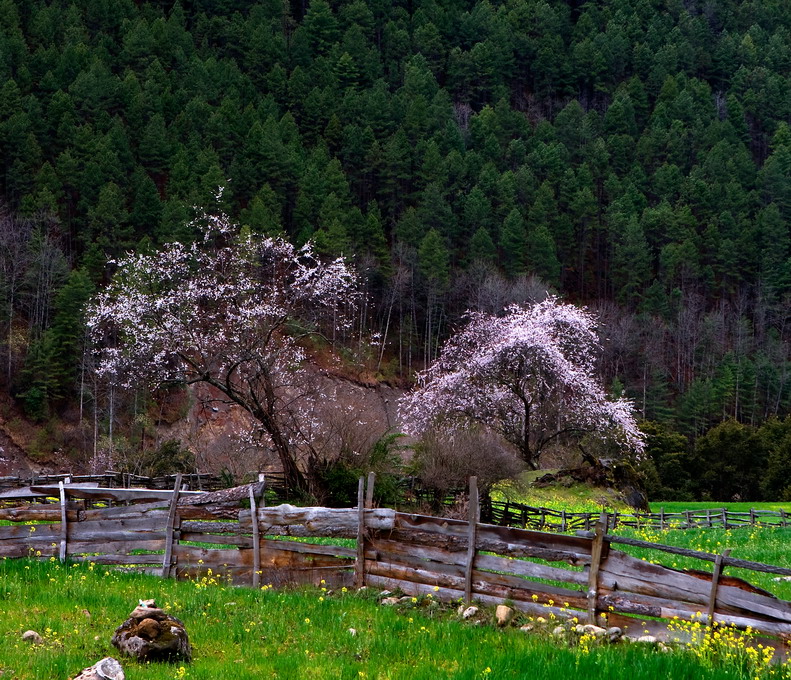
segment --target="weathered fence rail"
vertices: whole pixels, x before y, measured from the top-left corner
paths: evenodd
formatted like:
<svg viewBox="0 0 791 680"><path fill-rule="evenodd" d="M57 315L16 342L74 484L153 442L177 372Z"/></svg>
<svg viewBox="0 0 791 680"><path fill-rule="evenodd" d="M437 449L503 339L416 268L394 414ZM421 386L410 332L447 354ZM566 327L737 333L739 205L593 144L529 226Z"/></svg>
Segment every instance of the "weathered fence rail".
<svg viewBox="0 0 791 680"><path fill-rule="evenodd" d="M11 523L0 527L0 558L52 557L146 570L166 576L199 578L210 570L239 584L328 583L334 587L356 583L398 589L409 595L429 594L442 600L473 599L489 605L508 600L518 609L539 616L599 621L604 612L611 623L637 634L667 632L668 620L676 616L752 629L768 636L791 639L791 604L721 571L734 567L791 575L788 569L609 535L604 521L593 527L597 531L567 535L478 522L477 497L472 489L469 521L398 512L392 509L371 507L371 478L366 495L361 481L357 508L302 508L289 505L263 506L261 483L218 492L191 494L181 491L181 479L175 478L172 491L153 498L146 490L100 489L94 487L42 486L40 493L52 493L49 503L32 503L22 498L16 506L0 509L0 518ZM648 562L615 549L614 545L627 543L656 551L678 552L716 566L714 571L684 571ZM124 505L89 508L98 496ZM315 538L347 539L339 544L316 544ZM144 502L130 503L135 494Z"/></svg>

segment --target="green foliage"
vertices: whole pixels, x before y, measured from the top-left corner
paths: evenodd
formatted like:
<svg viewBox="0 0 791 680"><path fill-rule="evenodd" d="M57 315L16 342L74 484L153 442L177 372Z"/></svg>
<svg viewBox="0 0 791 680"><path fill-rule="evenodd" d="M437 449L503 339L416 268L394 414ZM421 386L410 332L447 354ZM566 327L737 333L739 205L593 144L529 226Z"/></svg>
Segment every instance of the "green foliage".
<svg viewBox="0 0 791 680"><path fill-rule="evenodd" d="M694 496L694 488L687 439L660 423L645 421L639 425L646 438L646 447L644 457L639 466L639 471L644 475L646 491L650 500L658 499L665 500L692 500Z"/></svg>
<svg viewBox="0 0 791 680"><path fill-rule="evenodd" d="M695 484L700 495L704 498L726 500L746 500L761 499L760 486L762 469L766 462L766 450L755 429L732 420L728 420L713 428L696 441L692 469L696 477Z"/></svg>
<svg viewBox="0 0 791 680"><path fill-rule="evenodd" d="M704 13L693 3L595 4L537 0L454 3L276 3L139 1L60 3L4 0L0 31L0 199L14 214L51 220L51 234L72 266L83 267L97 285L109 274L108 260L142 244L193 240L192 207L213 205L220 184L225 189L218 205L257 233L286 235L299 244L313 237L323 255L351 255L372 272L367 333L389 327L388 348L402 369L424 360L466 309L480 302L465 276L486 266L512 281L533 273L575 302L620 304L618 328L630 330L603 379L622 378L627 395L643 398L647 418L675 420L675 428L695 438L728 417L753 424L791 412L791 361L786 313L791 288L791 106L788 102L790 9L783 3L758 0L747 5L713 0ZM70 388L62 370L74 353L41 336L55 317L41 325L30 302L35 285L21 294L2 267L2 347L7 381L30 413L41 419ZM648 348L641 334L663 338L664 349ZM37 329L21 340L11 336L25 325ZM49 360L59 367L47 378Z"/></svg>
<svg viewBox="0 0 791 680"><path fill-rule="evenodd" d="M786 501L791 501L791 415L784 420L770 419L759 428L758 436L767 453L768 459L761 483L762 491L764 498Z"/></svg>
<svg viewBox="0 0 791 680"><path fill-rule="evenodd" d="M316 481L323 494L321 502L331 507L353 507L357 506L358 482L360 477L366 477L370 471L377 475L374 486L374 500L378 506L391 507L396 506L401 500L401 491L399 483L402 474L401 447L399 441L404 435L397 433L388 433L376 440L369 449L361 455L348 451L343 451L338 459L327 461L315 470Z"/></svg>
<svg viewBox="0 0 791 680"><path fill-rule="evenodd" d="M145 449L135 452L129 451L122 466L125 472L131 472L135 474L154 477L179 473L190 473L195 472L195 455L177 439L170 439L163 442L156 448Z"/></svg>

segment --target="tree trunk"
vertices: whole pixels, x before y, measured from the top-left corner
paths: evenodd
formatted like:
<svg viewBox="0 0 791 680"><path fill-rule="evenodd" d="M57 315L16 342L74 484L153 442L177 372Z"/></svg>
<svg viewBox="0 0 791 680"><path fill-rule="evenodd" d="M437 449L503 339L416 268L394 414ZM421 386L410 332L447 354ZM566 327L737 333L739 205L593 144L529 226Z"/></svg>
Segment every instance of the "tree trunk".
<svg viewBox="0 0 791 680"><path fill-rule="evenodd" d="M283 471L288 490L303 495L310 492L308 481L305 475L299 468L287 443L278 428L274 427L275 432L267 429L279 458Z"/></svg>

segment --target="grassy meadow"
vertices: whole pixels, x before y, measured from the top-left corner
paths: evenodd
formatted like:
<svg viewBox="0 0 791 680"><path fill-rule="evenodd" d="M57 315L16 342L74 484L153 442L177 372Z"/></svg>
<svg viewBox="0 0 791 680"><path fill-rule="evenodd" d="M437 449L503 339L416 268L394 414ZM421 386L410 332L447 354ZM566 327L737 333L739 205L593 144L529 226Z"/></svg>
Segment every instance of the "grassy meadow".
<svg viewBox="0 0 791 680"><path fill-rule="evenodd" d="M192 664L124 664L128 680L255 678L358 680L369 677L381 680L454 678L479 679L519 678L565 680L570 677L621 678L626 667L633 678L682 680L776 678L791 678L787 667L771 667L729 646L710 644L704 653L679 650L667 653L639 644L602 645L587 636L563 643L550 636L551 621L527 634L515 626L502 631L485 620L478 626L459 620L455 606L441 607L428 597L408 602L400 608L384 607L376 603L376 593L328 592L321 588L286 590L236 588L212 578L180 582L86 565L61 565L53 561L7 560L0 563L0 677L16 680L56 680L73 677L82 668L115 651L110 644L111 634L141 598L155 597L160 605L185 622L195 652ZM26 629L36 629L45 639L38 647L20 640Z"/></svg>

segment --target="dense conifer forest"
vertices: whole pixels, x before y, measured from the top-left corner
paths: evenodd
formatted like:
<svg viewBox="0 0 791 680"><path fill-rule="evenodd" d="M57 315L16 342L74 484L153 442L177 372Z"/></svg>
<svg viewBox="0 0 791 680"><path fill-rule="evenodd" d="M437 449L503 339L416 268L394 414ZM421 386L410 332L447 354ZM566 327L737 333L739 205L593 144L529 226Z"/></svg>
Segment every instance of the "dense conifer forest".
<svg viewBox="0 0 791 680"><path fill-rule="evenodd" d="M671 494L713 494L704 472L721 463L736 495L780 495L791 452L791 379L791 4L778 0L264 0L0 0L0 258L2 382L29 418L44 424L74 408L100 414L101 428L112 430L114 414L91 372L81 310L86 299L104 285L122 253L196 238L190 222L195 206L216 206L253 232L285 236L297 245L313 239L319 254L353 258L368 296L346 347L375 336L366 360L380 379L403 382L431 361L466 309L497 312L507 303L533 299L546 287L600 315L604 350L598 371L612 393L629 396L653 433L653 484Z"/></svg>

